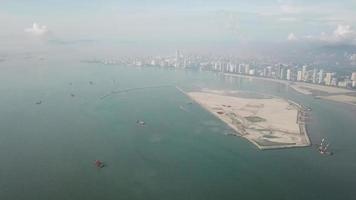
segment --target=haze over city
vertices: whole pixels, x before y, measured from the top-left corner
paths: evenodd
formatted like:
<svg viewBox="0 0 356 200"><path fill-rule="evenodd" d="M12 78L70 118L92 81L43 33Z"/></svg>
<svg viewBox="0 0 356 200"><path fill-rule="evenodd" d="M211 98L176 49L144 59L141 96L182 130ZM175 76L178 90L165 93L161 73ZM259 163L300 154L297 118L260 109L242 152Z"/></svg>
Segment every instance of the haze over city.
<svg viewBox="0 0 356 200"><path fill-rule="evenodd" d="M232 54L237 52L246 57L275 57L282 58L314 60L327 58L324 54L340 54L335 56L345 64L355 66L356 58L354 46L356 42L355 1L290 1L286 0L266 1L196 1L107 1L103 3L99 1L58 1L54 0L46 1L12 1L2 0L0 11L2 28L0 34L1 52L15 52L69 49L92 52L98 49L109 49L117 50L120 54L139 55L146 54L161 53L167 50L183 49L189 52L200 53ZM303 55L307 51L309 55Z"/></svg>

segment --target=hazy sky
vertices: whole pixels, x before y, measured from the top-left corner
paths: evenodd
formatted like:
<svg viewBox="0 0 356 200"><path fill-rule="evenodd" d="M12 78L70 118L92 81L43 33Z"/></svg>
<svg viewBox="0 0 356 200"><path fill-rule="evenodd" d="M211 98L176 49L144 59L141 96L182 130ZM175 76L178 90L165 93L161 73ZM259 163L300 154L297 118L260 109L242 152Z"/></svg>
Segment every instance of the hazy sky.
<svg viewBox="0 0 356 200"><path fill-rule="evenodd" d="M304 0L300 1L276 0L251 0L247 1L231 0L176 0L172 1L164 0L129 0L125 1L97 0L0 0L0 43L3 48L20 48L24 45L40 43L58 43L62 44L81 43L92 41L99 43L115 43L122 44L139 43L143 45L184 44L204 44L277 43L300 43L351 44L356 45L356 0Z"/></svg>

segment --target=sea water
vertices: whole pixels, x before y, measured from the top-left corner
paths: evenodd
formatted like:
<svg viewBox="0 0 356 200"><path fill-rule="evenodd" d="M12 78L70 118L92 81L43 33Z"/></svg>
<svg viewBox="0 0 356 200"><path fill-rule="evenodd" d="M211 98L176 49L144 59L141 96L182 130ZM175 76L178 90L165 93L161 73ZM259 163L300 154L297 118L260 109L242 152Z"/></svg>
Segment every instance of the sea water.
<svg viewBox="0 0 356 200"><path fill-rule="evenodd" d="M297 93L282 84L268 81L226 77L220 74L208 72L154 68L141 68L124 66L52 61L44 61L1 63L0 76L0 200L11 200L122 199L205 199L268 199L315 200L354 199L356 194L356 107L317 99ZM312 108L308 129L310 138L314 144L318 144L322 138L327 138L331 145L334 156L324 156L319 154L315 147L262 151L243 138L227 135L233 131L222 122L176 89L175 85L187 89L204 88L247 91L274 95L291 99ZM161 87L141 89L114 94L113 91L147 87L150 86L163 86ZM93 163L97 159L102 160L107 166L98 170ZM136 120L142 120L147 123L143 126L137 124Z"/></svg>

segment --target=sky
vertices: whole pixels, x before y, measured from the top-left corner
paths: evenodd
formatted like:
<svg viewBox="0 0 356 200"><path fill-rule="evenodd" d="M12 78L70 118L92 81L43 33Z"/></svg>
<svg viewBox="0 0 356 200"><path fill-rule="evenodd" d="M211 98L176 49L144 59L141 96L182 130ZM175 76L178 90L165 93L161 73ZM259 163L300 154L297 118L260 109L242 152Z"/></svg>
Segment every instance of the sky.
<svg viewBox="0 0 356 200"><path fill-rule="evenodd" d="M80 44L93 42L97 45L114 44L120 45L163 46L178 46L182 48L186 46L217 46L221 47L258 46L266 46L266 44L285 45L356 45L356 0L299 0L251 0L247 1L231 0L221 0L217 1L207 0L129 0L125 1L121 0L18 0L0 0L0 50L20 49L27 46L34 47L38 46Z"/></svg>

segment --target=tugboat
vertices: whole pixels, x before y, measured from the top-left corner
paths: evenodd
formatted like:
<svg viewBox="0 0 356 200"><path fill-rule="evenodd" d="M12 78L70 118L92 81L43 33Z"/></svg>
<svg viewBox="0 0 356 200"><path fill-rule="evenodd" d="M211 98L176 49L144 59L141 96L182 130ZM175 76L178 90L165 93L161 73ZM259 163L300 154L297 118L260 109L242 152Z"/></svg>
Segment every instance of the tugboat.
<svg viewBox="0 0 356 200"><path fill-rule="evenodd" d="M329 144L330 146L329 142L327 145L325 141L326 141L325 138L323 138L318 148L319 153L323 155L333 155L333 151L332 153L329 149Z"/></svg>
<svg viewBox="0 0 356 200"><path fill-rule="evenodd" d="M105 165L102 161L98 160L95 160L95 165L97 168L101 168L105 167Z"/></svg>

